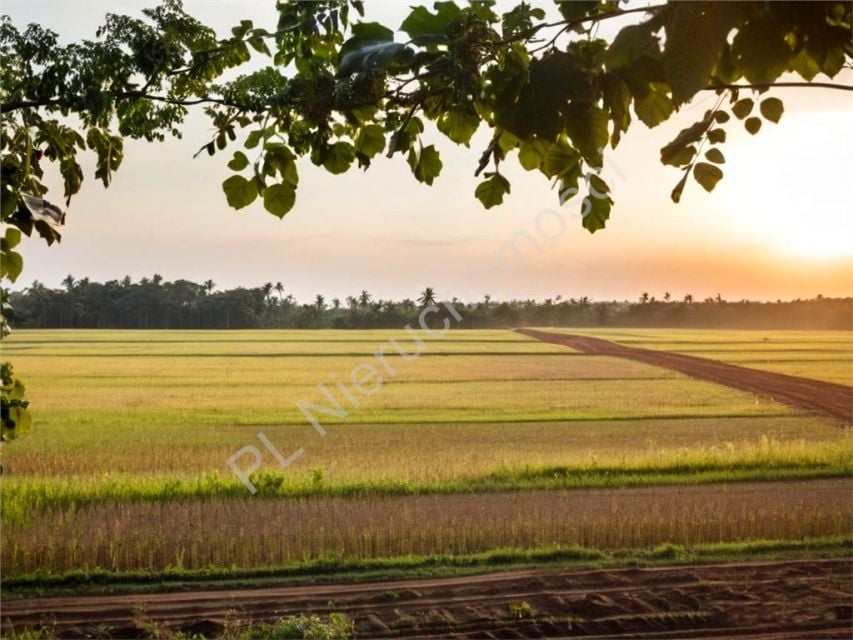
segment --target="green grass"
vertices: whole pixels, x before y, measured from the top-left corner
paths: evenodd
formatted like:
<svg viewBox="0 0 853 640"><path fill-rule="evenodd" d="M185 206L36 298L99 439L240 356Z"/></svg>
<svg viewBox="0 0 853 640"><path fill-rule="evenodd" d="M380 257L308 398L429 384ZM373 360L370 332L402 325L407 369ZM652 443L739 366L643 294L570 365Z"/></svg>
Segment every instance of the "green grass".
<svg viewBox="0 0 853 640"><path fill-rule="evenodd" d="M752 445L736 448L673 451L667 456L653 456L628 462L602 464L595 460L575 465L531 465L499 468L482 475L449 477L433 481L413 481L391 476L328 482L315 472L296 474L268 471L253 473L252 478L260 496L286 498L403 496L545 489L577 489L663 485L687 485L732 482L845 477L853 475L853 438L810 444L802 441L778 442L765 438ZM52 478L9 478L4 481L3 500L3 522L23 522L34 509L67 508L102 502L158 502L172 500L245 498L248 494L245 486L233 476L212 472L197 476L163 475L151 476L129 475L108 475L66 479Z"/></svg>

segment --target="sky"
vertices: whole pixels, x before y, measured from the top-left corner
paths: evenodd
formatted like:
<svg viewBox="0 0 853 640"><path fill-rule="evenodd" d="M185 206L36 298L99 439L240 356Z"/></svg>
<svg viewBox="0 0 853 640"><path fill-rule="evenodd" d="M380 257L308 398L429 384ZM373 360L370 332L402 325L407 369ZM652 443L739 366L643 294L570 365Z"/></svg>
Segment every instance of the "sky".
<svg viewBox="0 0 853 640"><path fill-rule="evenodd" d="M607 228L592 235L582 228L576 199L562 206L542 174L526 172L513 160L504 164L513 189L501 206L485 211L474 197L474 168L490 136L482 126L468 148L457 147L435 132L429 138L441 151L444 169L432 187L417 183L401 156L377 158L367 173L356 169L337 177L302 160L296 206L282 221L265 212L260 201L238 212L229 208L220 187L231 152L192 157L210 138L210 126L200 111L187 118L183 139L157 144L126 141L124 162L108 190L94 180L92 162L83 163L88 179L69 207L62 243L49 248L37 238L24 243L24 286L36 279L54 287L68 274L100 281L130 276L135 280L158 272L167 279L214 280L219 289L281 281L288 292L305 302L318 294L342 298L367 288L376 298L414 298L428 285L442 297L510 299L588 296L594 300L635 299L641 294L705 297L720 293L725 299L788 299L800 297L853 295L853 117L853 93L811 89L775 89L786 105L779 125L766 124L754 138L733 122L727 125L725 177L709 195L691 180L678 206L669 197L681 172L659 163L659 148L702 115L715 98L702 93L671 120L651 130L636 122L602 169L615 202ZM2 10L18 27L36 21L58 32L64 42L92 36L106 12L135 14L150 3L91 0L2 0ZM275 26L274 1L186 0L184 8L223 35L247 16L258 26ZM367 2L367 19L398 26L409 10L407 2ZM853 85L853 72L846 71L834 81Z"/></svg>

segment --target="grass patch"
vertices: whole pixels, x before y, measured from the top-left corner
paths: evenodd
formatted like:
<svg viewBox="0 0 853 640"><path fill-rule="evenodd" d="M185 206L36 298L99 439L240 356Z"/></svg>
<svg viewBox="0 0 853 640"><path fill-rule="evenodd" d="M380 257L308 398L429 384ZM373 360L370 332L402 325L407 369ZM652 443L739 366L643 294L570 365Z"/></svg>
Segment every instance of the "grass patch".
<svg viewBox="0 0 853 640"><path fill-rule="evenodd" d="M500 549L480 553L457 555L446 554L369 559L346 558L329 554L323 557L280 566L245 569L214 567L192 570L173 567L161 572L137 571L113 572L102 570L75 570L60 574L36 572L3 581L0 590L4 598L12 598L89 593L147 592L173 590L252 587L308 583L392 579L426 576L445 577L540 567L602 568L624 566L649 566L713 562L849 556L853 551L853 536L831 536L801 540L784 540L766 539L685 546L667 544L648 549L603 550L581 547L549 547L534 549ZM388 591L388 600L394 600L394 591Z"/></svg>

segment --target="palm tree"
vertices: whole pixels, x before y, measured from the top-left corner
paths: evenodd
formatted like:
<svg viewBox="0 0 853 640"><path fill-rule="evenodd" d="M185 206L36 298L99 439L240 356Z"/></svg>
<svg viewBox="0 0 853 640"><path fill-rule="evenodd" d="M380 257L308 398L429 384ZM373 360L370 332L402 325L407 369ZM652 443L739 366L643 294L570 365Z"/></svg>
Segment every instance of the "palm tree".
<svg viewBox="0 0 853 640"><path fill-rule="evenodd" d="M280 301L283 302L283 293L284 289L283 284L279 281L273 286L274 290L278 293Z"/></svg>
<svg viewBox="0 0 853 640"><path fill-rule="evenodd" d="M433 287L426 287L421 294L418 300L422 307L430 306L435 304L435 293Z"/></svg>
<svg viewBox="0 0 853 640"><path fill-rule="evenodd" d="M347 305L352 309L353 309L358 305L358 301L356 297L352 296L347 296L346 301Z"/></svg>
<svg viewBox="0 0 853 640"><path fill-rule="evenodd" d="M315 305L319 312L326 308L325 307L325 299L323 295L318 294L315 298Z"/></svg>
<svg viewBox="0 0 853 640"><path fill-rule="evenodd" d="M216 286L215 282L211 279L205 280L202 287L204 292L207 294L211 293Z"/></svg>
<svg viewBox="0 0 853 640"><path fill-rule="evenodd" d="M663 300L667 302L671 299L671 295L668 291L664 293Z"/></svg>
<svg viewBox="0 0 853 640"><path fill-rule="evenodd" d="M152 281L155 286L159 286L163 280L163 278L160 274L156 273L152 275Z"/></svg>
<svg viewBox="0 0 853 640"><path fill-rule="evenodd" d="M643 292L640 297L640 302L644 304L649 302L649 293L645 292Z"/></svg>
<svg viewBox="0 0 853 640"><path fill-rule="evenodd" d="M358 298L360 306L366 307L370 302L372 297L367 290L362 290Z"/></svg>
<svg viewBox="0 0 853 640"><path fill-rule="evenodd" d="M69 274L67 277L62 280L62 284L65 286L66 290L70 293L73 291L75 280L73 276Z"/></svg>
<svg viewBox="0 0 853 640"><path fill-rule="evenodd" d="M270 282L268 282L263 285L262 289L264 296L264 300L267 305L270 305L271 293L273 289L273 284Z"/></svg>
<svg viewBox="0 0 853 640"><path fill-rule="evenodd" d="M684 303L688 304L692 304L694 299L692 295L693 294L686 294L684 297Z"/></svg>
<svg viewBox="0 0 853 640"><path fill-rule="evenodd" d="M336 310L340 309L341 303L340 299L336 297L332 299L332 303L333 307Z"/></svg>
<svg viewBox="0 0 853 640"><path fill-rule="evenodd" d="M121 284L121 286L126 287L130 287L132 283L131 276L127 275L122 279Z"/></svg>

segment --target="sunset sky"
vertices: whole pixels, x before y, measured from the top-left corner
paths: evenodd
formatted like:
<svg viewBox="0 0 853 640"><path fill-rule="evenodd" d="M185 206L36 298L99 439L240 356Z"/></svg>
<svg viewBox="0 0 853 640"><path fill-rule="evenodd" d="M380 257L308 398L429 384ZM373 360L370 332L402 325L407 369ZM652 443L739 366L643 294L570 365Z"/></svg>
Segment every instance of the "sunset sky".
<svg viewBox="0 0 853 640"><path fill-rule="evenodd" d="M668 197L681 173L659 163L659 149L712 104L713 94L703 94L667 123L651 130L636 122L603 171L616 201L607 229L592 235L581 227L576 200L562 207L543 176L521 170L514 158L506 164L513 191L502 206L485 211L474 198L474 168L489 135L482 127L469 148L457 147L438 134L431 136L441 151L445 169L431 188L416 182L402 157L377 159L369 171L333 176L303 160L296 206L282 221L266 213L259 201L238 213L228 207L219 184L230 174L225 165L232 151L193 160L193 153L209 140L209 126L201 112L189 118L183 139L160 144L126 143L125 161L108 191L93 179L90 162L82 193L71 202L61 246L48 248L36 238L24 243L24 286L36 279L55 287L66 274L100 280L161 274L167 279L215 280L219 288L279 281L301 301L318 294L342 298L366 288L377 297L416 297L422 287L433 286L441 296L511 298L588 296L594 299L635 299L640 293L705 296L721 293L726 299L761 299L853 295L853 117L853 93L815 89L778 89L772 94L784 99L786 111L779 125L768 124L753 138L736 122L727 123L725 178L710 195L692 181L678 206ZM106 11L134 14L141 2L4 0L2 9L18 27L34 20L55 30L67 41L92 36ZM188 11L223 34L241 18L253 18L258 26L275 25L274 1L185 2ZM412 3L368 3L368 17L398 26ZM521 242L525 258L519 259L503 249L522 233L536 240L536 247ZM853 85L853 72L847 71L834 81ZM61 200L61 189L54 189L53 200Z"/></svg>

